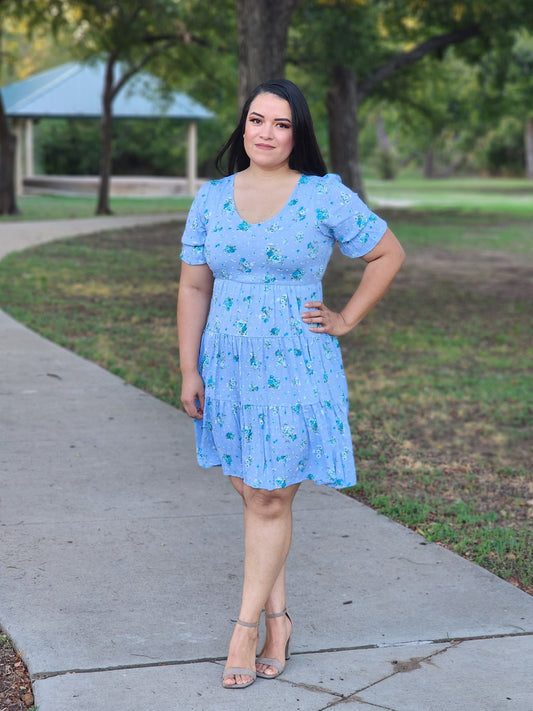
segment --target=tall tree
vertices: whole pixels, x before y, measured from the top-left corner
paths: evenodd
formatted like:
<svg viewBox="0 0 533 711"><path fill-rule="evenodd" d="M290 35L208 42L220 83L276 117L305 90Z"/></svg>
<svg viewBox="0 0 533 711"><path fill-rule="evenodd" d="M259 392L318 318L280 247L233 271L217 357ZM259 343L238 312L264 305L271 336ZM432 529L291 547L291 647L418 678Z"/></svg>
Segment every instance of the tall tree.
<svg viewBox="0 0 533 711"><path fill-rule="evenodd" d="M0 214L14 214L18 213L18 208L16 200L15 173L15 161L16 137L10 130L2 96L0 90ZM4 73L2 70L4 63L3 32L2 25L0 25L0 79Z"/></svg>
<svg viewBox="0 0 533 711"><path fill-rule="evenodd" d="M7 19L16 19L23 20L26 33L30 36L41 27L46 26L48 31L56 32L59 24L59 8L58 3L62 0L0 0L0 70L2 69L6 60L14 58L6 51L2 40L4 25ZM2 97L0 91L0 214L15 214L19 212L16 197L15 162L16 146L16 137L10 129ZM0 79L3 79L4 72L0 71Z"/></svg>
<svg viewBox="0 0 533 711"><path fill-rule="evenodd" d="M101 162L98 198L96 214L111 214L109 198L112 156L112 110L114 100L130 79L162 53L174 51L177 47L191 46L205 43L202 38L191 33L188 27L188 21L198 3L193 0L182 2L175 0L122 0L119 4L114 0L64 0L65 14L77 28L77 50L84 59L99 57L105 60L105 74L102 92L101 139Z"/></svg>
<svg viewBox="0 0 533 711"><path fill-rule="evenodd" d="M465 52L469 58L476 60L494 43L508 43L512 31L522 23L529 26L533 21L533 8L528 0L516 0L512 4L499 0L465 0L461 2L430 3L417 0L308 0L298 18L306 31L299 34L300 49L295 51L298 62L322 74L324 65L329 68L327 99L331 162L331 169L339 174L346 183L363 195L364 191L357 150L359 127L359 112L362 104L371 96L384 95L392 87L394 77L430 54L442 55L448 47L462 45L469 47Z"/></svg>
<svg viewBox="0 0 533 711"><path fill-rule="evenodd" d="M376 111L385 119L386 128L394 134L400 162L414 160L423 165L424 178L444 177L451 175L471 158L476 134L480 130L479 109L479 90L477 84L477 65L473 66L457 56L454 50L450 49L441 60L430 54L407 71L398 75L384 98L367 102L364 113L371 121Z"/></svg>
<svg viewBox="0 0 533 711"><path fill-rule="evenodd" d="M243 105L247 97L256 86L267 79L283 77L285 73L287 38L290 21L295 10L302 0L236 0L236 6L238 31L239 82L238 97L239 108Z"/></svg>
<svg viewBox="0 0 533 711"><path fill-rule="evenodd" d="M19 214L16 198L15 167L16 137L10 130L1 93L0 91L0 214L6 215Z"/></svg>
<svg viewBox="0 0 533 711"><path fill-rule="evenodd" d="M523 123L523 145L526 178L533 179L533 101L532 90L533 68L533 32L522 27L515 34L513 45L508 51L502 51L498 49L483 59L480 69L483 87L487 91L484 97L484 109L494 114L494 106L499 118L511 115Z"/></svg>

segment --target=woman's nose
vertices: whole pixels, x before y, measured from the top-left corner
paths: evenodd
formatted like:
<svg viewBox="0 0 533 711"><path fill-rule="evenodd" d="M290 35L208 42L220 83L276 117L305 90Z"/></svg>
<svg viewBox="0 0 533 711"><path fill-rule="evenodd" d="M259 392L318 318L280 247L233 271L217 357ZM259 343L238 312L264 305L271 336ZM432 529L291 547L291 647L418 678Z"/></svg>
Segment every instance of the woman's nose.
<svg viewBox="0 0 533 711"><path fill-rule="evenodd" d="M272 139L272 128L269 124L265 123L262 125L261 138L269 139Z"/></svg>

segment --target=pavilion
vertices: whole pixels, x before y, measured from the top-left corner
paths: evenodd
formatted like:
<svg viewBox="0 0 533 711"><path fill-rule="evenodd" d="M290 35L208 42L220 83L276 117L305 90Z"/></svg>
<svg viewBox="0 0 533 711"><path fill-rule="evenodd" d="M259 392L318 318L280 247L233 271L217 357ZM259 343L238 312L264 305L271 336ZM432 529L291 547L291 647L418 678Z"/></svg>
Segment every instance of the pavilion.
<svg viewBox="0 0 533 711"><path fill-rule="evenodd" d="M16 173L17 177L17 192L22 193L24 180L34 175L34 140L33 121L52 118L100 119L102 111L101 98L104 83L105 65L103 61L89 64L68 63L1 88L6 114L12 120L17 138ZM197 122L214 116L209 110L182 92L164 92L161 82L155 76L145 73L140 73L131 78L117 95L113 103L113 119L149 119L168 118L188 122L187 143L187 193L194 195L197 178Z"/></svg>

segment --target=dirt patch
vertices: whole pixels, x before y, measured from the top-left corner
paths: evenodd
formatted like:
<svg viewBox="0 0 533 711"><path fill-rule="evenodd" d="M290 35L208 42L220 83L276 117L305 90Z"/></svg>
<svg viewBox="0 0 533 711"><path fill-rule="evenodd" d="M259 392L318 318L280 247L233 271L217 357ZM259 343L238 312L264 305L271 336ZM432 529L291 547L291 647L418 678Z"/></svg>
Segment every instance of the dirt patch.
<svg viewBox="0 0 533 711"><path fill-rule="evenodd" d="M400 271L394 283L395 289L411 289L424 290L437 280L456 283L466 290L484 294L496 295L509 299L524 299L533 297L533 262L527 255L503 254L499 252L472 252L468 251L452 252L437 249L423 248L408 254L404 269Z"/></svg>
<svg viewBox="0 0 533 711"><path fill-rule="evenodd" d="M0 711L25 711L33 706L34 702L30 678L23 661L21 653L16 653L12 647L8 639L4 636L0 629Z"/></svg>

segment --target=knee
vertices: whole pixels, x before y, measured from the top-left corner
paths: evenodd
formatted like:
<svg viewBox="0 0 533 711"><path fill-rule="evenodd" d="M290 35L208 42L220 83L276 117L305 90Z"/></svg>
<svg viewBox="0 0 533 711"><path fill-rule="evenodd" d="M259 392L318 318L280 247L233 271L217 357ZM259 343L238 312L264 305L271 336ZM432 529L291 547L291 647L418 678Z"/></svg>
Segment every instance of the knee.
<svg viewBox="0 0 533 711"><path fill-rule="evenodd" d="M253 511L255 514L267 519L274 519L283 517L291 507L291 501L278 490L271 491L260 489L244 489L243 494L244 504L248 509Z"/></svg>

